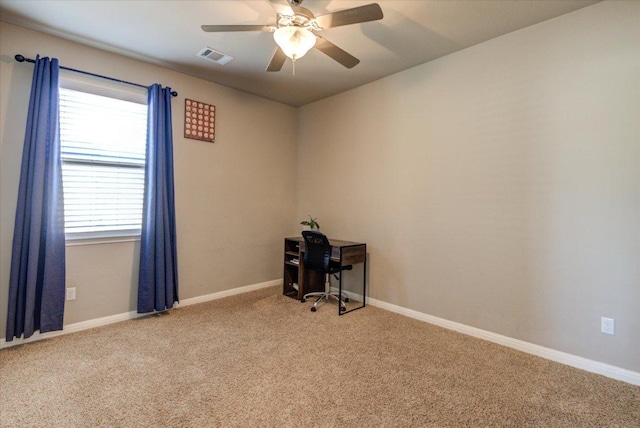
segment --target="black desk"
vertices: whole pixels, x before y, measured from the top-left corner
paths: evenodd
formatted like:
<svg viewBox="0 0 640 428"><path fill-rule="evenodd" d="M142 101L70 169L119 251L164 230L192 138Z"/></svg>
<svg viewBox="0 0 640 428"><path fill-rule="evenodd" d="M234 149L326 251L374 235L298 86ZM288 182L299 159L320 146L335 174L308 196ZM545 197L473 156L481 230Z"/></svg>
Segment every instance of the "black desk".
<svg viewBox="0 0 640 428"><path fill-rule="evenodd" d="M305 270L304 265L304 254L305 248L304 238L298 237L285 238L283 288L283 294L296 299L301 300L304 294L315 291L324 291L324 275L320 272ZM353 298L349 297L350 303L356 303L356 305L347 304L347 311L342 312L338 309L339 316L365 306L366 294L366 244L329 238L332 249L331 259L342 266L363 264L362 281L362 296L352 294ZM339 293L342 297L343 289L343 276L347 271L342 271L339 282ZM361 304L357 306L358 300L353 301L356 297L361 300Z"/></svg>

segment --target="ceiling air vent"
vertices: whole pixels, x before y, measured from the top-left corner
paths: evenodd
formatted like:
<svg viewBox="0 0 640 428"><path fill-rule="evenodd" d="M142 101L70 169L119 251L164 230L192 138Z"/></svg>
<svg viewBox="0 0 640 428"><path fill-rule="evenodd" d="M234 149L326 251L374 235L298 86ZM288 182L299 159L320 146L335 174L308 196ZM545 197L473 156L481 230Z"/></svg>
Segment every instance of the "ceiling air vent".
<svg viewBox="0 0 640 428"><path fill-rule="evenodd" d="M209 47L204 47L201 51L197 53L197 56L209 60L223 66L234 58L232 57Z"/></svg>

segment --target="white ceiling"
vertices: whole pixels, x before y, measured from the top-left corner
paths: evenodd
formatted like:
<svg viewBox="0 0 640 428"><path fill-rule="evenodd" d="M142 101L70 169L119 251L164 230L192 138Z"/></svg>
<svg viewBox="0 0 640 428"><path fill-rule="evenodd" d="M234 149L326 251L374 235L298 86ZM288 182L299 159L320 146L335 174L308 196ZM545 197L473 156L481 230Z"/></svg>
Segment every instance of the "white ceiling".
<svg viewBox="0 0 640 428"><path fill-rule="evenodd" d="M204 24L275 24L276 12L267 0L164 1L128 0L0 0L0 19L67 39L139 59L294 106L300 106L342 92L504 34L562 15L595 3L600 0L389 0L377 1L384 13L383 20L328 29L321 32L324 37L362 61L352 69L347 69L317 50L313 50L296 62L295 76L289 59L279 73L267 73L265 69L276 48L271 34L260 32L206 33L199 27ZM317 15L369 4L374 1L344 0L305 0L302 5ZM203 47L211 47L235 58L227 64L220 65L195 56ZM44 47L41 55L56 56Z"/></svg>

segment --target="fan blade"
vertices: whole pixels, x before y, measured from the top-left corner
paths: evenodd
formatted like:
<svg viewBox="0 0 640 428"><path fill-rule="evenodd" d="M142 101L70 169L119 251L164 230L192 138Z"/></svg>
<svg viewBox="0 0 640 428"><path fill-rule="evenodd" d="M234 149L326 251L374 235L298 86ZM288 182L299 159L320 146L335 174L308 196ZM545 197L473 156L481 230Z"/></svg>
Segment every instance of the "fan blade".
<svg viewBox="0 0 640 428"><path fill-rule="evenodd" d="M287 57L286 56L280 47L278 47L273 56L266 70L268 72L275 72L280 71Z"/></svg>
<svg viewBox="0 0 640 428"><path fill-rule="evenodd" d="M376 2L371 4L318 16L314 19L320 28L324 29L352 24L379 20L383 18L383 13L381 8Z"/></svg>
<svg viewBox="0 0 640 428"><path fill-rule="evenodd" d="M274 27L266 25L202 25L201 27L203 31L208 32L231 32L252 31L274 32Z"/></svg>
<svg viewBox="0 0 640 428"><path fill-rule="evenodd" d="M292 8L291 8L286 0L268 0L271 5L275 10L279 14L291 16L294 15Z"/></svg>
<svg viewBox="0 0 640 428"><path fill-rule="evenodd" d="M322 52L347 68L352 68L356 66L356 65L361 61L322 37L316 34L317 39L315 47Z"/></svg>

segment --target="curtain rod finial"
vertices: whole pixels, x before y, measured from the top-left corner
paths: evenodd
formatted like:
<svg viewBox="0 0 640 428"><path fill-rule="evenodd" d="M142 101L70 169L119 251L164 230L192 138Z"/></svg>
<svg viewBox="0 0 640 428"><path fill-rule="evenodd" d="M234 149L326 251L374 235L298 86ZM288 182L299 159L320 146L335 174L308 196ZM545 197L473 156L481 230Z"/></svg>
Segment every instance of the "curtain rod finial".
<svg viewBox="0 0 640 428"><path fill-rule="evenodd" d="M20 62L24 62L26 59L23 55L19 54L16 54L14 58L15 58L16 61Z"/></svg>

